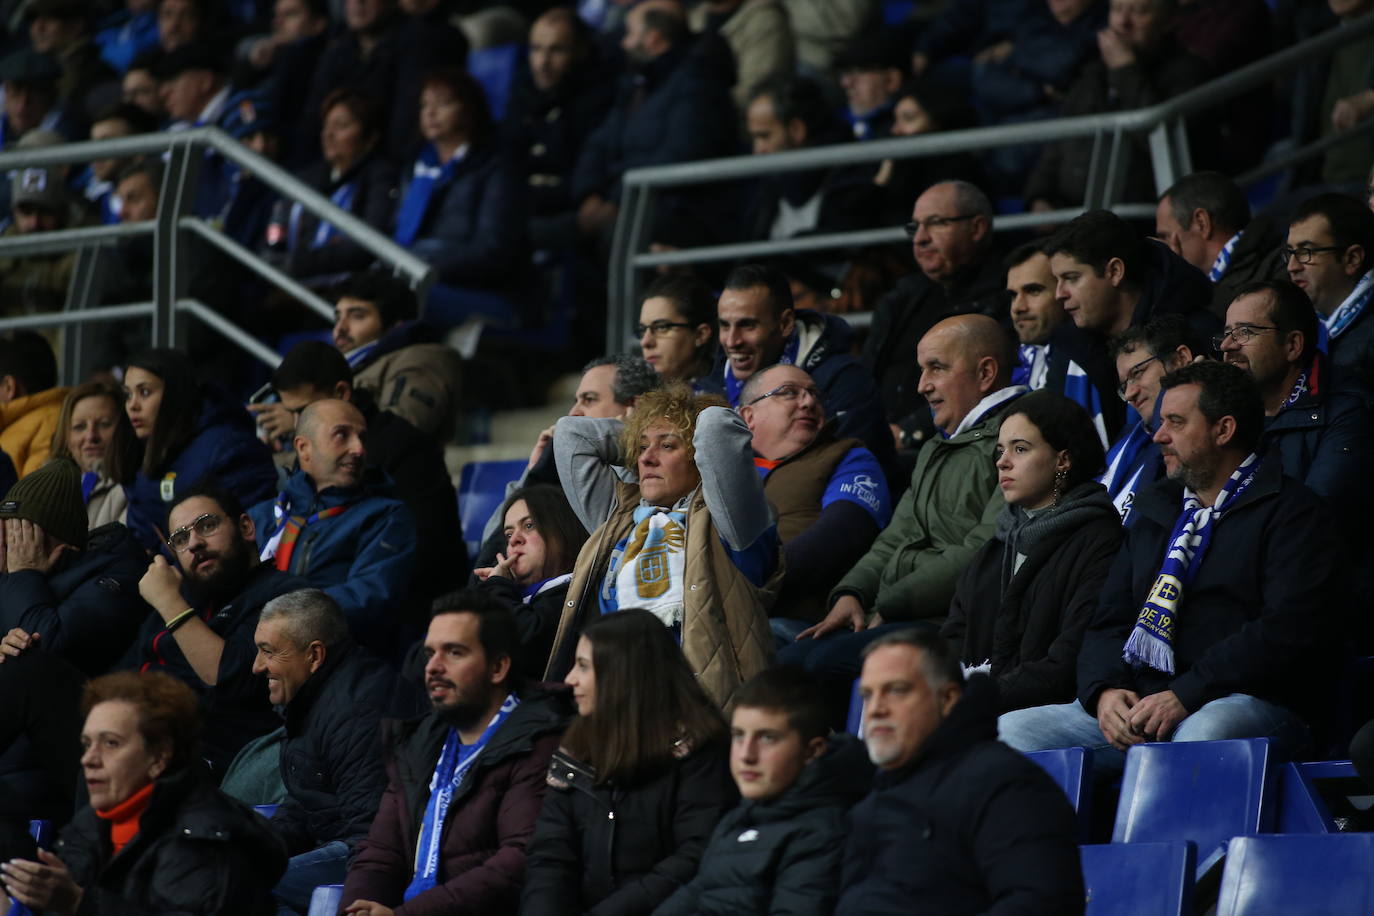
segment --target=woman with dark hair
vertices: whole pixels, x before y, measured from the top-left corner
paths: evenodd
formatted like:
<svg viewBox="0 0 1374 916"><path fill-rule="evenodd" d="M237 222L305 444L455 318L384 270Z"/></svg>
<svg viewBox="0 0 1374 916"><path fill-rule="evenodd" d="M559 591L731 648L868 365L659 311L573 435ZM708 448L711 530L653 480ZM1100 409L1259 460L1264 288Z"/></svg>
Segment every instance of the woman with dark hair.
<svg viewBox="0 0 1374 916"><path fill-rule="evenodd" d="M383 125L381 108L373 97L355 89L343 88L331 92L321 105L320 160L300 172L298 177L339 206L383 233L388 230L397 199L397 169L380 151ZM288 252L287 269L295 277L329 277L367 268L373 259L369 253L297 203L290 206L285 238Z"/></svg>
<svg viewBox="0 0 1374 916"><path fill-rule="evenodd" d="M82 495L87 507L89 529L94 529L113 522L125 523L127 514L126 486L132 483L139 462L138 443L123 407L124 393L110 383L94 381L85 383L70 389L63 403L50 449L51 458L69 457L78 464L82 472Z"/></svg>
<svg viewBox="0 0 1374 916"><path fill-rule="evenodd" d="M496 565L474 570L475 588L500 598L513 607L519 629L519 650L514 661L518 674L538 682L546 668L575 561L588 534L560 488L546 483L519 488L510 494L500 510L507 549L496 555Z"/></svg>
<svg viewBox="0 0 1374 916"><path fill-rule="evenodd" d="M671 274L655 279L647 289L641 302L639 319L634 331L640 342L642 356L666 382L682 381L692 386L694 393L723 391L711 372L718 348L717 339L716 298L702 281L690 276Z"/></svg>
<svg viewBox="0 0 1374 916"><path fill-rule="evenodd" d="M0 875L11 897L33 909L64 916L80 913L177 913L222 916L275 913L271 890L286 868L285 852L264 818L219 791L195 756L199 716L197 697L186 685L163 673L118 672L92 680L84 691L81 765L90 802L61 833L54 852L38 851L38 861L16 860L0 864Z"/></svg>
<svg viewBox="0 0 1374 916"><path fill-rule="evenodd" d="M888 216L884 224L908 221L911 217L912 202L925 190L935 184L951 180L965 180L981 188L988 187L987 174L976 156L966 152L953 153L912 159L884 160L873 178ZM958 94L952 93L927 80L917 79L905 83L899 90L894 103L891 133L893 137L911 137L974 126L974 114Z"/></svg>
<svg viewBox="0 0 1374 916"><path fill-rule="evenodd" d="M573 667L566 675L579 713L564 736L563 745L550 762L544 805L527 851L527 871L521 911L524 916L556 916L591 913L645 916L693 877L715 824L738 797L728 770L727 724L699 685L666 627L648 610L632 609L600 617L586 628L578 640Z"/></svg>
<svg viewBox="0 0 1374 916"><path fill-rule="evenodd" d="M253 505L275 495L278 480L270 451L256 436L250 416L237 405L230 405L196 382L190 358L175 350L152 347L130 358L124 378L125 409L136 438L145 445L142 463L128 491L128 526L144 547L153 553L161 548L167 504L204 479L213 479L219 486L232 492L244 505Z"/></svg>
<svg viewBox="0 0 1374 916"><path fill-rule="evenodd" d="M486 96L480 84L469 74L457 69L432 72L422 83L419 111L420 132L425 142L405 182L395 219L394 240L434 266L438 280L426 304L425 317L436 324L452 328L477 315L492 323L513 327L518 321L511 297L522 283L521 269L527 266L524 202L521 184L501 153Z"/></svg>
<svg viewBox="0 0 1374 916"><path fill-rule="evenodd" d="M1104 451L1092 420L1081 406L1057 393L1041 390L1019 398L1002 421L997 445L999 484L1007 502L997 519L997 534L976 553L957 583L949 615L941 631L967 668L988 665L1000 689L1001 711L1071 701L1075 695L1076 659L1083 635L1123 535L1119 516L1104 487L1094 479L1104 468Z"/></svg>

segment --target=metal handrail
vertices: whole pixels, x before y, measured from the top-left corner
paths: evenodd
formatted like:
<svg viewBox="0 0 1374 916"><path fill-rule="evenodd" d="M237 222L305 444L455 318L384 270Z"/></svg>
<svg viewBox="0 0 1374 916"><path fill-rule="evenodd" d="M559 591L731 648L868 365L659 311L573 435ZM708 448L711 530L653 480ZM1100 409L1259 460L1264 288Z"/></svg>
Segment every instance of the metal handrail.
<svg viewBox="0 0 1374 916"><path fill-rule="evenodd" d="M72 143L0 153L0 176L15 169L85 163L95 159L166 155L167 163L156 219L146 222L74 228L0 238L0 257L18 257L76 251L88 253L121 240L151 234L154 238L153 302L144 304L95 308L96 285L74 275L65 312L0 319L0 329L53 327L152 316L154 345L173 346L177 339L177 314L195 317L262 362L274 367L280 357L233 321L184 294L188 272L184 244L191 234L222 251L323 317L333 319L332 306L304 285L188 211L194 195L199 158L210 151L236 164L281 196L334 227L404 279L422 301L435 276L432 266L274 163L215 128L196 129ZM64 372L70 379L76 368L64 360Z"/></svg>
<svg viewBox="0 0 1374 916"><path fill-rule="evenodd" d="M1089 137L1095 141L1084 208L1105 207L1130 216L1140 205L1121 205L1115 195L1130 164L1121 141L1125 135L1148 133L1151 164L1158 194L1192 169L1184 123L1186 119L1272 82L1274 78L1323 57L1352 42L1374 34L1373 11L1179 95L1144 108L864 142L852 142L760 156L746 155L632 169L623 174L621 208L611 249L607 347L612 352L621 348L637 296L640 269L838 248L902 240L897 229L862 230L796 239L703 246L656 253L647 252L647 229L652 219L655 192L667 188L763 177L802 170L925 157ZM1000 217L994 223L998 230L1057 224L1082 211L1061 210ZM1364 126L1300 151L1309 156L1365 130ZM1256 170L1252 174L1260 178L1271 172Z"/></svg>

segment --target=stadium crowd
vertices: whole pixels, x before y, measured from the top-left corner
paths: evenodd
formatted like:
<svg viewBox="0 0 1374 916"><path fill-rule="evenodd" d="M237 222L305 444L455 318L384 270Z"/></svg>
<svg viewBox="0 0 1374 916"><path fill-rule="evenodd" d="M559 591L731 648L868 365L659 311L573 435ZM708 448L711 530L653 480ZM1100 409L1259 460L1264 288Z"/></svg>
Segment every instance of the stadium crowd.
<svg viewBox="0 0 1374 916"><path fill-rule="evenodd" d="M652 272L622 352L603 354L607 256L628 168L1146 107L1374 9L1371 0L970 0L892 5L869 0L509 0L0 0L0 151L215 125L431 264L437 281L423 295L374 265L369 251L219 155L199 162L192 212L334 304L330 330L290 311L285 293L196 241L190 293L284 354L268 379L208 330L193 330L182 349L150 347L137 321L85 338L88 379L62 387L54 332L0 335L0 882L13 902L48 913L306 913L317 885L342 884L341 914L860 914L1084 911L1080 821L1062 791L1024 752L1084 746L1105 786L1136 744L1264 736L1284 761L1348 755L1374 785L1374 725L1351 662L1374 651L1362 599L1374 584L1362 472L1374 456L1374 142L1356 127L1374 112L1373 38L1348 43L1319 72L1241 97L1186 124L1196 169L1157 195L1145 140L1125 142L1121 202L1154 206L1148 225L1084 206L1092 145L1076 141L797 171L663 192L648 230L655 250L904 225L911 244ZM517 343L558 314L576 327L545 361L581 370L573 404L540 433L470 557L443 451L498 388L547 378L540 354ZM154 218L164 190L160 157L16 169L0 187L5 236ZM0 259L0 318L61 310L75 255ZM1255 204L1237 180L1273 142L1339 139L1283 193ZM118 242L102 294L107 305L148 298L156 252L148 236ZM999 213L1078 210L1045 233L994 234ZM57 843L37 849L23 828L36 817L59 824ZM864 702L859 735L845 733L852 691Z"/></svg>

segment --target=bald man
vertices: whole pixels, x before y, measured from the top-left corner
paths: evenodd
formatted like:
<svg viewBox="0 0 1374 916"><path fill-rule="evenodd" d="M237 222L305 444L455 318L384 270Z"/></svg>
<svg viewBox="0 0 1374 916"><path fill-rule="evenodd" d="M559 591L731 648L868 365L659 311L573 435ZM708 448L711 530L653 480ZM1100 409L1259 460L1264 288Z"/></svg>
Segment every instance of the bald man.
<svg viewBox="0 0 1374 916"><path fill-rule="evenodd" d="M994 319L981 315L962 315L939 321L919 341L916 354L920 369L919 391L929 404L939 436L920 449L910 485L886 527L869 550L829 594L830 611L823 621L803 632L779 661L801 663L818 675L846 686L858 672L861 647L886 629L918 623L938 628L946 616L957 578L978 548L995 533L995 518L1004 505L993 460L998 428L1011 403L1029 389L1010 383L1016 360L1016 344ZM851 635L822 640L834 633Z"/></svg>
<svg viewBox="0 0 1374 916"><path fill-rule="evenodd" d="M261 560L299 577L330 595L344 610L353 638L384 657L397 657L405 634L400 631L414 570L416 531L410 510L391 496L391 483L381 470L366 468L367 423L359 409L345 400L323 399L302 409L293 440L300 466L286 480L277 498L256 505L248 512L256 527Z"/></svg>

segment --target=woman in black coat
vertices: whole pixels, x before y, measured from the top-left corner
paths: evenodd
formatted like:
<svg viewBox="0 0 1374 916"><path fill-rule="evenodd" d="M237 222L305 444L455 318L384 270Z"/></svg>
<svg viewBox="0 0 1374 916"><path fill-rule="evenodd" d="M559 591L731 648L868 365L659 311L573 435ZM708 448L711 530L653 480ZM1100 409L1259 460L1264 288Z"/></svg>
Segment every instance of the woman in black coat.
<svg viewBox="0 0 1374 916"><path fill-rule="evenodd" d="M64 915L145 913L235 916L275 913L271 890L286 868L285 852L264 819L219 791L196 760L197 699L189 688L167 674L120 672L95 679L85 688L81 762L90 802L60 834L55 853L38 851L39 860L13 860L0 866L8 895L33 909Z"/></svg>
<svg viewBox="0 0 1374 916"><path fill-rule="evenodd" d="M998 516L996 535L977 552L958 581L949 616L942 632L967 668L987 665L1000 690L1000 711L1074 700L1077 651L1122 537L1120 518L1104 488L1094 480L1105 464L1101 441L1086 410L1067 398L1051 391L1038 391L1018 399L1003 420L999 434L997 468L1007 505Z"/></svg>
<svg viewBox="0 0 1374 916"><path fill-rule="evenodd" d="M513 607L521 640L514 665L518 675L536 681L541 679L548 662L575 561L588 535L560 487L543 483L518 489L509 494L501 510L505 550L496 554L495 566L474 569L472 588L495 597Z"/></svg>
<svg viewBox="0 0 1374 916"><path fill-rule="evenodd" d="M729 773L725 722L696 682L673 636L656 615L636 608L602 616L587 627L578 641L573 669L567 675L579 713L551 761L544 804L527 852L527 871L521 911L526 916L647 916L682 885L691 880L716 822L738 797Z"/></svg>

